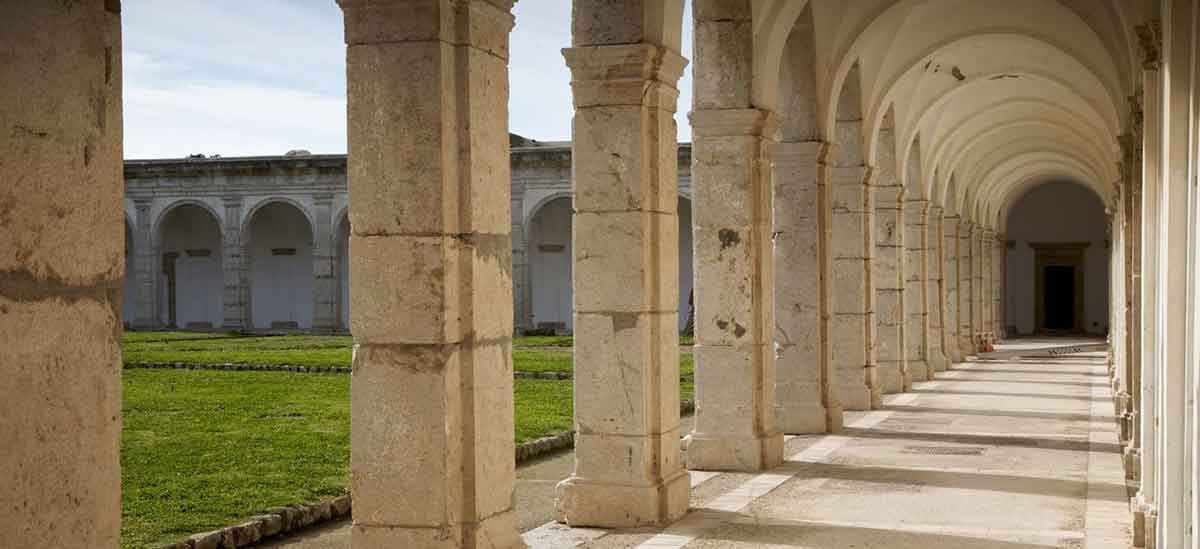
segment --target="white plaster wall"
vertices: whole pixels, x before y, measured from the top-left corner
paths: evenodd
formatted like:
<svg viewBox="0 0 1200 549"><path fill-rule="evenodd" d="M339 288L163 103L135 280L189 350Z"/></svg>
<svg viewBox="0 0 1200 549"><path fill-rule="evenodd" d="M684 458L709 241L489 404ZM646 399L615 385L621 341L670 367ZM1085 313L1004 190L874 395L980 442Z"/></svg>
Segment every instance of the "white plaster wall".
<svg viewBox="0 0 1200 549"><path fill-rule="evenodd" d="M1006 326L1015 326L1020 334L1031 334L1036 326L1036 293L1035 251L1029 246L1029 242L1091 242L1085 251L1084 278L1084 328L1090 332L1105 333L1108 328L1108 311L1109 249L1107 245L1107 219L1102 202L1091 190L1081 185L1068 182L1053 182L1037 186L1019 199L1012 209L1007 223L1006 238L1015 242L1014 247L1007 250L1007 267Z"/></svg>
<svg viewBox="0 0 1200 549"><path fill-rule="evenodd" d="M208 210L196 205L186 204L170 210L161 223L160 255L156 258L154 268L159 274L159 308L161 322L165 324L169 319L169 302L167 278L162 272L162 254L174 252L180 255L175 261L176 279L176 327L185 328L189 322L209 322L214 327L221 326L223 319L222 301L223 279L221 264L221 235L218 222ZM208 257L188 255L187 250L205 250L209 251Z"/></svg>
<svg viewBox="0 0 1200 549"><path fill-rule="evenodd" d="M529 261L531 272L534 328L541 322L564 322L568 330L572 329L571 234L571 198L563 197L545 203L534 215L530 223L529 234ZM679 202L679 322L678 326L681 331L686 325L689 298L693 283L692 251L692 221L690 200L680 197ZM560 245L564 248L559 252L548 252L541 249L543 245Z"/></svg>
<svg viewBox="0 0 1200 549"><path fill-rule="evenodd" d="M534 213L529 226L529 258L533 305L533 328L544 322L564 322L569 331L572 326L572 252L571 241L572 237L571 198L563 197L549 201ZM545 246L562 246L561 251L545 251Z"/></svg>
<svg viewBox="0 0 1200 549"><path fill-rule="evenodd" d="M311 328L313 315L313 239L311 226L303 213L290 203L274 202L256 209L248 225L249 231L243 238L248 238L250 288L251 292L251 322L255 329L270 329L273 322L296 321L301 329ZM272 255L272 249L295 248L295 255Z"/></svg>

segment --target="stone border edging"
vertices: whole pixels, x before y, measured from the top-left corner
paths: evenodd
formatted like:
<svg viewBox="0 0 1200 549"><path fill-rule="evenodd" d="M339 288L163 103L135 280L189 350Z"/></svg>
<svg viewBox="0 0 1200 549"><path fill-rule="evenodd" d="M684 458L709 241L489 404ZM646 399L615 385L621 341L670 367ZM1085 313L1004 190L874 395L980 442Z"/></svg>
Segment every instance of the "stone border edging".
<svg viewBox="0 0 1200 549"><path fill-rule="evenodd" d="M158 549L234 549L247 546L272 537L349 516L352 510L352 498L347 494L333 499L310 504L287 506L266 514L256 516L244 523L190 536L184 541L162 546ZM553 452L574 447L575 431L563 431L517 445L515 449L515 462L519 464ZM691 399L680 402L680 415L693 413L696 405Z"/></svg>
<svg viewBox="0 0 1200 549"><path fill-rule="evenodd" d="M163 546L159 549L233 549L246 546L268 538L350 515L352 506L351 497L347 494L336 498L315 503L283 507L269 513L253 517L244 523L190 536L186 540L173 544Z"/></svg>

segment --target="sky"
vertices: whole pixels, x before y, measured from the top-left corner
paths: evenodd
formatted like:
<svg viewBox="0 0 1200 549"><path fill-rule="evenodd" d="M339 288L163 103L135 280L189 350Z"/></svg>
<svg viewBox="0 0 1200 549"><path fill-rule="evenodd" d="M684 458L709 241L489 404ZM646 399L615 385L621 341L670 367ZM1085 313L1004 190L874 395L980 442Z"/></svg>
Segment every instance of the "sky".
<svg viewBox="0 0 1200 549"><path fill-rule="evenodd" d="M280 155L296 148L318 153L346 153L345 53L341 12L334 0L126 0L122 2L125 158L178 158L193 154L232 156ZM570 43L570 0L519 0L515 9L516 25L511 36L510 73L510 132L541 141L569 140L571 123L570 75L560 51ZM690 109L691 75L688 69L680 81L679 139L691 141L685 113ZM690 29L685 26L683 50L690 58Z"/></svg>

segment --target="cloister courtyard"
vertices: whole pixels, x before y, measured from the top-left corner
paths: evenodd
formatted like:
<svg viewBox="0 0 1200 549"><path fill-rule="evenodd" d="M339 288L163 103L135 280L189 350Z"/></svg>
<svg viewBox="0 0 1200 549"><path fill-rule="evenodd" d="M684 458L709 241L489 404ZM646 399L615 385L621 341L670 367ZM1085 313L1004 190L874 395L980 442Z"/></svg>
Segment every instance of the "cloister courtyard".
<svg viewBox="0 0 1200 549"><path fill-rule="evenodd" d="M1200 513L1200 0L393 0L220 4L210 29L193 17L204 3L0 0L0 547L225 549L234 547L491 549L580 547L1018 548L1050 547L1200 549ZM224 135L222 154L129 155L180 136L199 91L218 104L193 139ZM262 131L315 139L334 127L325 149L262 148ZM223 85L259 74L334 93ZM558 135L526 135L525 120L571 120ZM189 80L216 65L215 86ZM282 107L286 114L272 123L256 112ZM179 87L146 89L144 74ZM235 33L250 36L242 50L226 48ZM147 41L178 58L147 56Z"/></svg>

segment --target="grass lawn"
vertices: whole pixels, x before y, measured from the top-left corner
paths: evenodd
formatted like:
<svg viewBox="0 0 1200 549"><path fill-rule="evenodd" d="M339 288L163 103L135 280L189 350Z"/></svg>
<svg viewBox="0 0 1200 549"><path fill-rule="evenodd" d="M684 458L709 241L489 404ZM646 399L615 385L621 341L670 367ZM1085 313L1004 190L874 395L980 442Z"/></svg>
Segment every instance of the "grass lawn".
<svg viewBox="0 0 1200 549"><path fill-rule="evenodd" d="M187 370L125 370L124 375L122 454L123 509L122 548L151 547L177 541L188 535L229 525L279 506L322 500L345 492L349 454L349 376L318 376L272 372L239 372ZM569 429L572 423L572 389L570 381L514 380L517 443Z"/></svg>
<svg viewBox="0 0 1200 549"><path fill-rule="evenodd" d="M125 332L123 358L128 362L211 364L233 363L238 364L279 364L320 368L350 367L352 358L352 341L350 336L284 335L280 336L243 336L225 333L169 332ZM570 336L531 336L514 338L513 347L514 370L528 372L572 372L573 362L571 353L551 350L545 348L560 348L568 352L574 342ZM694 368L691 354L681 354L681 376L691 376ZM681 337L681 344L691 344L691 337Z"/></svg>

